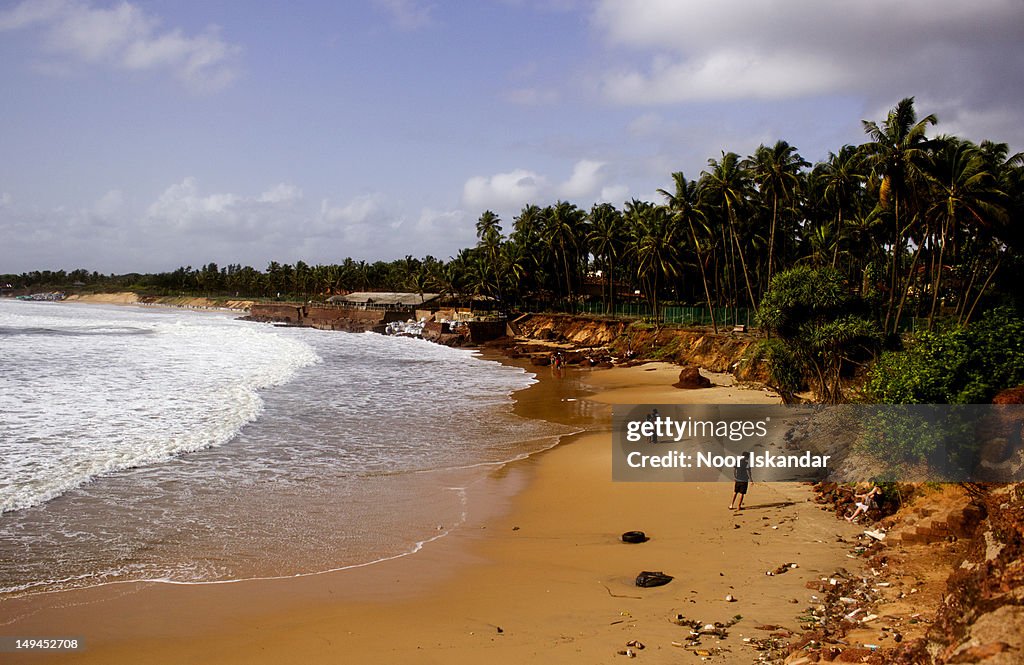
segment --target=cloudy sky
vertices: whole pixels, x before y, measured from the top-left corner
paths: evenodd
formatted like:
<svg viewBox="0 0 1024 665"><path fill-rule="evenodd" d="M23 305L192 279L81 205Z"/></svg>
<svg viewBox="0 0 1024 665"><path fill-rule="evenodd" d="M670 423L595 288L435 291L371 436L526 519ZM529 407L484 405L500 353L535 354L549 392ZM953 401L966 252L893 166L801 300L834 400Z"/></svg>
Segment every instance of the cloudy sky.
<svg viewBox="0 0 1024 665"><path fill-rule="evenodd" d="M597 201L655 200L675 169L694 177L723 149L747 155L759 144L786 139L814 162L845 143L863 142L862 119L879 120L902 97L915 95L919 114L936 113L939 132L1008 142L1013 150L1024 150L1024 0L868 0L824 2L817 0L476 0L376 0L257 2L226 0L0 0L0 273L82 267L103 272L160 271L205 263L336 262L347 256L372 260L431 254L444 259L474 242L474 222L485 208L498 212L508 229L522 204L568 200L587 208Z"/></svg>

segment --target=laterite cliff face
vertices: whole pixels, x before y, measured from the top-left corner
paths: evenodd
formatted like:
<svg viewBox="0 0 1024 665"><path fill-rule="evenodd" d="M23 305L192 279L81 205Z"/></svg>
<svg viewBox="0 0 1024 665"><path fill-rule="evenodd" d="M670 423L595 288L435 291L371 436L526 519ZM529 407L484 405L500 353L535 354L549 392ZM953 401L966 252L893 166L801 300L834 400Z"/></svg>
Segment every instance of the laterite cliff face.
<svg viewBox="0 0 1024 665"><path fill-rule="evenodd" d="M743 333L714 333L698 330L686 330L668 327L642 327L623 321L595 319L562 315L534 314L519 318L512 326L517 335L531 339L568 342L577 347L608 347L611 354L622 359L649 359L694 365L713 372L729 372L744 381L763 381L766 375L765 363L748 361L756 337Z"/></svg>
<svg viewBox="0 0 1024 665"><path fill-rule="evenodd" d="M333 307L310 306L293 304L257 303L250 308L249 320L271 322L330 330L357 332L367 331L388 321L387 311L361 310Z"/></svg>

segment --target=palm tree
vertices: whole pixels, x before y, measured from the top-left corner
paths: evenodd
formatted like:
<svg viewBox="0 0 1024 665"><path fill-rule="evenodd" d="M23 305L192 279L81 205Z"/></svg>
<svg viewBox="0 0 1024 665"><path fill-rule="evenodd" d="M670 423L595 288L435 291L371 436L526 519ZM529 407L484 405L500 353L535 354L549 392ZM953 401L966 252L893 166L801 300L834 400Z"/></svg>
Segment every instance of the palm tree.
<svg viewBox="0 0 1024 665"><path fill-rule="evenodd" d="M612 314L614 310L614 277L616 261L621 255L624 246L622 214L610 203L594 204L589 214L590 228L587 238L588 243L596 258L601 260L607 274L607 291L608 295L605 301L605 314Z"/></svg>
<svg viewBox="0 0 1024 665"><path fill-rule="evenodd" d="M506 282L503 292L511 298L513 303L517 305L522 302L524 294L527 293L527 287L526 280L532 268L532 258L524 244L511 240L502 244L501 249L501 261L504 268L504 275Z"/></svg>
<svg viewBox="0 0 1024 665"><path fill-rule="evenodd" d="M483 245L489 248L494 247L501 241L501 220L495 213L490 210L486 210L480 217L476 224L476 232L479 242Z"/></svg>
<svg viewBox="0 0 1024 665"><path fill-rule="evenodd" d="M521 293L530 291L536 293L545 287L545 266L549 263L548 258L549 250L542 236L542 232L545 220L543 211L538 205L529 204L524 206L518 216L514 219L513 230L508 240L520 248L523 255L521 280L526 278L527 284L518 283L518 289Z"/></svg>
<svg viewBox="0 0 1024 665"><path fill-rule="evenodd" d="M911 209L924 177L923 173L933 144L925 135L927 126L937 124L937 117L930 115L918 120L912 96L899 101L880 126L872 121L861 121L871 141L862 146L862 150L872 171L872 176L878 184L878 210L892 210L894 226L891 248L890 297L884 325L887 333L898 330L904 302L910 287L910 274L899 306L894 314L896 294L900 290L899 260L904 251L907 234L914 219ZM911 273L917 257L916 251Z"/></svg>
<svg viewBox="0 0 1024 665"><path fill-rule="evenodd" d="M852 145L845 145L836 153L829 153L828 160L815 166L815 173L823 185L822 199L835 210L835 229L832 235L835 239L832 261L832 267L836 267L840 248L840 240L844 235L844 214L850 211L856 204L867 178L863 170L862 152Z"/></svg>
<svg viewBox="0 0 1024 665"><path fill-rule="evenodd" d="M663 189L657 191L667 199L667 206L677 224L688 227L690 240L694 248L705 294L705 300L709 311L714 332L717 334L718 328L707 279L704 256L696 229L699 225L703 229L707 229L707 216L701 205L699 187L697 181L688 181L683 172L674 172L672 176L675 186L674 192L669 192Z"/></svg>
<svg viewBox="0 0 1024 665"><path fill-rule="evenodd" d="M654 319L660 321L659 292L663 285L663 278L670 278L678 275L679 261L679 240L678 227L667 208L648 202L634 199L626 205L626 215L631 219L634 234L630 246L630 251L633 255L637 277L651 306Z"/></svg>
<svg viewBox="0 0 1024 665"><path fill-rule="evenodd" d="M956 237L962 228L973 226L977 236L986 235L1007 218L1007 196L999 187L997 179L989 169L991 161L985 153L972 143L953 138L939 139L939 145L927 175L933 188L925 214L937 231L931 243L938 246L938 255L932 270L932 300L927 327L932 328L937 305L939 301L943 270L948 246L952 240L954 252L956 248Z"/></svg>
<svg viewBox="0 0 1024 665"><path fill-rule="evenodd" d="M586 253L582 251L587 234L585 221L586 215L573 204L560 200L554 206L550 206L544 210L545 225L543 231L544 239L557 262L561 264L565 280L565 291L571 312L575 309L573 289L573 278L578 269L579 256Z"/></svg>
<svg viewBox="0 0 1024 665"><path fill-rule="evenodd" d="M703 201L708 205L719 208L729 232L731 249L733 256L733 275L735 275L735 256L739 257L750 305L753 309L757 305L750 281L745 256L738 232L737 214L746 207L751 188L749 173L744 169L738 154L722 152L722 160L708 159L708 170L702 172L700 189ZM738 290L734 285L734 291Z"/></svg>
<svg viewBox="0 0 1024 665"><path fill-rule="evenodd" d="M502 266L500 249L502 242L500 219L493 211L486 210L481 216L476 224L477 236L479 240L478 247L483 253L487 260L483 267L492 274L488 280L494 287L494 296L504 305L502 286L504 276Z"/></svg>
<svg viewBox="0 0 1024 665"><path fill-rule="evenodd" d="M780 139L770 148L760 144L752 158L745 161L745 168L749 169L761 196L770 200L772 210L769 236L767 266L767 277L765 283L770 282L773 272L775 240L780 203L784 206L790 205L800 183L800 170L811 165L797 153L797 148Z"/></svg>

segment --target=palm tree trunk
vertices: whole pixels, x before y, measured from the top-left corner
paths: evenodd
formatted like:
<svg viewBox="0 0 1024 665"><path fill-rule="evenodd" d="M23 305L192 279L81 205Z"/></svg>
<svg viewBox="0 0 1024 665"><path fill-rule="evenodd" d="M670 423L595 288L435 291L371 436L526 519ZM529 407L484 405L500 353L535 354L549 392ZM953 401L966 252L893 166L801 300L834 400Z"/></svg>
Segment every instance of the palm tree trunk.
<svg viewBox="0 0 1024 665"><path fill-rule="evenodd" d="M703 258L700 251L699 244L692 221L688 220L692 239L693 239L695 250L697 254L697 261L700 269L704 291L711 319L714 332L718 334L718 329L713 306L711 300Z"/></svg>
<svg viewBox="0 0 1024 665"><path fill-rule="evenodd" d="M567 296L570 312L575 313L575 304L572 296L572 292L568 256L563 246L563 263L565 272Z"/></svg>
<svg viewBox="0 0 1024 665"><path fill-rule="evenodd" d="M898 288L898 259L902 247L899 217L899 198L898 194L894 194L894 214L895 232L893 245L891 249L892 253L889 304L887 308L884 330L888 333L896 295Z"/></svg>
<svg viewBox="0 0 1024 665"><path fill-rule="evenodd" d="M610 255L609 260L609 313L614 317L614 283L614 260Z"/></svg>
<svg viewBox="0 0 1024 665"><path fill-rule="evenodd" d="M738 234L736 234L734 225L732 221L730 221L730 229L732 233L733 240L736 246L737 253L739 254L740 261L744 276L746 287L750 301L751 308L757 307L750 282L744 255L742 248L739 243Z"/></svg>
<svg viewBox="0 0 1024 665"><path fill-rule="evenodd" d="M933 298L928 320L928 330L931 331L933 327L933 322L940 291L946 238L947 223L943 222L942 227L940 241L940 250L938 256L938 265L934 281Z"/></svg>
<svg viewBox="0 0 1024 665"><path fill-rule="evenodd" d="M924 242L922 242L915 252L910 268L910 273L906 282L906 286L900 299L892 332L897 333L902 314L906 300L913 285L913 276Z"/></svg>
<svg viewBox="0 0 1024 665"><path fill-rule="evenodd" d="M840 206L837 216L836 231L833 255L831 264L834 269L836 267L839 251L839 239L841 238L842 228L842 209Z"/></svg>
<svg viewBox="0 0 1024 665"><path fill-rule="evenodd" d="M996 262L992 270L989 274L974 300L969 311L961 324L966 326L969 322L982 296L990 284L1000 265L1002 257L999 257Z"/></svg>
<svg viewBox="0 0 1024 665"><path fill-rule="evenodd" d="M777 220L778 195L773 196L773 213L770 227L769 250L768 254L767 275L766 284L770 284L772 276L773 270L774 244ZM763 284L762 287L763 294Z"/></svg>

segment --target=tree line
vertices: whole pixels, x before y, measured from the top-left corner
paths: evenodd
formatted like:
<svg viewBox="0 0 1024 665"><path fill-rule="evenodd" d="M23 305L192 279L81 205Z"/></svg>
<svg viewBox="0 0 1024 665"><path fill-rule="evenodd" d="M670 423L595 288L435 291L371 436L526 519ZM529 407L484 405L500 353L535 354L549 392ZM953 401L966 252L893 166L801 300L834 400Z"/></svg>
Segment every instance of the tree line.
<svg viewBox="0 0 1024 665"><path fill-rule="evenodd" d="M1021 310L1019 280L1024 277L1022 215L1024 211L1024 154L1010 154L1007 144L929 133L938 122L934 115L918 117L912 97L901 100L880 122L862 121L866 139L861 145L845 145L813 165L785 140L758 147L749 157L722 150L694 179L677 171L655 201L633 199L620 206L599 202L587 210L567 201L525 205L509 224L492 211L484 211L476 223L477 243L444 260L430 257L371 262L350 259L328 265L270 263L264 271L241 265L182 267L170 273L103 276L83 270L0 276L0 281L26 287L78 283L94 288L125 288L164 293L215 294L306 299L352 290L436 292L460 296L487 296L509 310L527 307L574 311L586 300L598 300L609 314L625 299L643 298L656 320L666 302L706 306L712 314L722 308L758 310L776 274L795 267L832 268L842 276L844 287L864 300L884 335L896 333L907 316L920 318L930 330L939 318L965 324L989 306L1002 302Z"/></svg>

